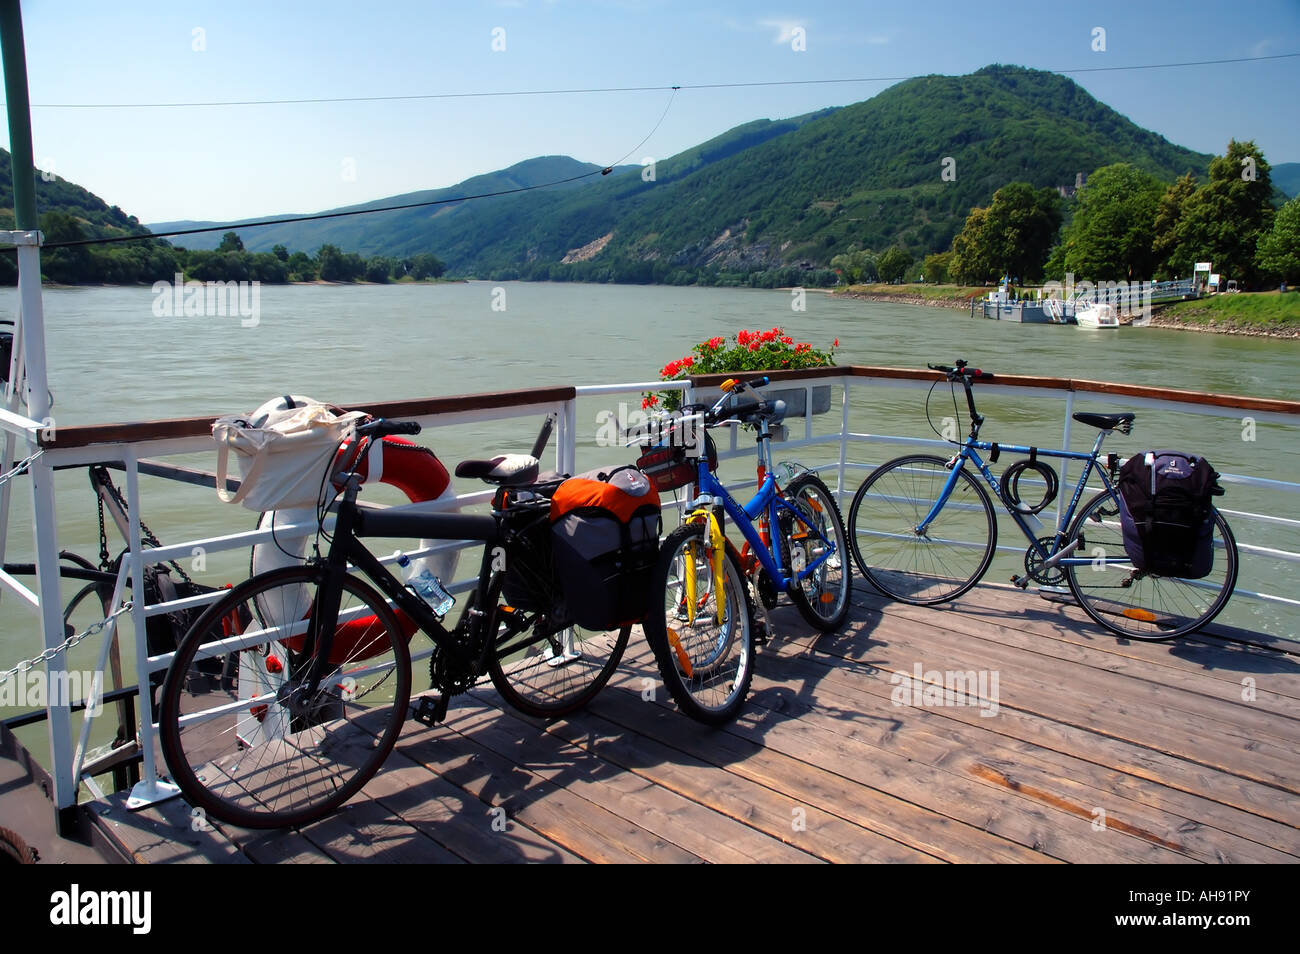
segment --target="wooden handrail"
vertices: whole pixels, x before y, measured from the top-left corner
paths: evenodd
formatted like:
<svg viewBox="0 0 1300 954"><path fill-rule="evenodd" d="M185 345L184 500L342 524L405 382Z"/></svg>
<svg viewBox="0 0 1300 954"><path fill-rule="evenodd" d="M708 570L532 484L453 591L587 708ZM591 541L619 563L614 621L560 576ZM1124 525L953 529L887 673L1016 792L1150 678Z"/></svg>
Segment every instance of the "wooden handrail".
<svg viewBox="0 0 1300 954"><path fill-rule="evenodd" d="M443 397L341 404L345 410L363 410L378 417L403 418L422 417L468 411L565 402L576 398L576 390L572 385ZM110 443L131 443L169 439L210 436L212 424L218 415L112 424L60 427L48 438L42 438L39 443L44 448L68 448Z"/></svg>
<svg viewBox="0 0 1300 954"><path fill-rule="evenodd" d="M1300 401L1190 391L1165 388L1078 379L996 373L995 378L977 383L981 386L1007 386L1072 391L1078 393L1095 393L1236 409L1240 410L1300 415ZM885 367L851 366L840 371L855 377L906 379L925 381L943 380L943 373L927 369L910 369Z"/></svg>
<svg viewBox="0 0 1300 954"><path fill-rule="evenodd" d="M1246 412L1267 412L1300 416L1300 401L1190 391L1079 379L997 373L993 379L979 382L979 386L1008 386L1112 395L1234 409ZM377 416L400 418L423 417L467 411L564 402L577 397L572 385L442 397L346 404L345 409L365 410ZM132 443L209 435L215 415L125 423L61 427L53 435L39 439L41 448L68 448L107 443ZM744 372L745 377L767 374L774 382L846 377L926 381L943 380L942 373L924 369L871 366L835 366L805 369ZM694 375L689 380L694 387L710 388L737 374Z"/></svg>

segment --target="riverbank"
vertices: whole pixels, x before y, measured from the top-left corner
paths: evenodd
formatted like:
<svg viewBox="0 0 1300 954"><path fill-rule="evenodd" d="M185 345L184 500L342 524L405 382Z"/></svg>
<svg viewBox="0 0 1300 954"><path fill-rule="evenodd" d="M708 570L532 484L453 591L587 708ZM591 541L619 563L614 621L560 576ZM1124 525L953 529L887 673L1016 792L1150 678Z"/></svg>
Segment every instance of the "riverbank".
<svg viewBox="0 0 1300 954"><path fill-rule="evenodd" d="M1150 326L1155 327L1223 334L1290 339L1300 339L1300 293L1293 291L1284 293L1273 292L1221 294L1198 300L1174 302L1153 307Z"/></svg>
<svg viewBox="0 0 1300 954"><path fill-rule="evenodd" d="M932 307L939 307L966 310L970 309L972 299L984 297L988 289L971 286L907 284L900 285L882 284L865 284L861 285L851 285L844 289L836 289L831 292L835 297L868 301L891 302Z"/></svg>

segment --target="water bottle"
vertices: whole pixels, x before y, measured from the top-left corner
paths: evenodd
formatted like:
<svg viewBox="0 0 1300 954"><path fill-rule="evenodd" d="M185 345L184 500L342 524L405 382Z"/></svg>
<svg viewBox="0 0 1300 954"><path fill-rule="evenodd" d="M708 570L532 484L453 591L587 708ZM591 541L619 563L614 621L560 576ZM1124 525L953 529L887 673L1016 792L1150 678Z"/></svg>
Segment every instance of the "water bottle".
<svg viewBox="0 0 1300 954"><path fill-rule="evenodd" d="M455 599L445 588L435 574L422 564L414 564L407 555L398 550L397 564L401 568L403 579L407 587L423 600L440 619L446 615L454 604Z"/></svg>

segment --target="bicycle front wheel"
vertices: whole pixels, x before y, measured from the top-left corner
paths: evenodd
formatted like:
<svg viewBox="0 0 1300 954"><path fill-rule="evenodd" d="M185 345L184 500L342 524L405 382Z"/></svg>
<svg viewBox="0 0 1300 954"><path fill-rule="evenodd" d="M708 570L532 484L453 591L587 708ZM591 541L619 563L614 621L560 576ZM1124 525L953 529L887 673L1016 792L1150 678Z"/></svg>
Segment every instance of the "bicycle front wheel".
<svg viewBox="0 0 1300 954"><path fill-rule="evenodd" d="M1155 641L1171 639L1195 632L1220 614L1234 590L1238 571L1238 555L1234 537L1224 517L1215 509L1213 536L1213 568L1205 578L1188 579L1156 575L1134 568L1125 551L1117 497L1104 490L1088 502L1076 518L1069 537L1079 543L1066 568L1069 588L1083 610L1096 622L1120 636Z"/></svg>
<svg viewBox="0 0 1300 954"><path fill-rule="evenodd" d="M740 567L729 547L722 561L722 573L717 578L705 545L707 524L696 523L679 526L666 539L661 549L651 594L663 594L661 606L653 603L643 628L669 693L685 713L703 723L719 724L732 720L742 708L753 674L754 657L752 622Z"/></svg>
<svg viewBox="0 0 1300 954"><path fill-rule="evenodd" d="M798 520L785 513L782 528L783 555L792 578L818 561L822 561L813 572L791 587L792 601L809 624L824 632L833 631L842 625L849 612L852 574L843 522L833 495L821 480L812 474L803 474L790 483L784 494L803 519Z"/></svg>
<svg viewBox="0 0 1300 954"><path fill-rule="evenodd" d="M213 818L250 828L296 827L322 817L347 801L373 776L392 749L404 722L412 686L408 641L417 626L405 614L395 613L379 593L359 579L345 576L332 646L326 658L314 609L327 577L323 567L293 567L262 574L241 584L204 610L178 648L163 686L159 725L161 748L173 779L192 805Z"/></svg>
<svg viewBox="0 0 1300 954"><path fill-rule="evenodd" d="M851 505L848 525L855 560L864 577L879 591L892 599L918 605L931 605L954 599L972 587L986 573L995 553L998 526L988 494L966 471L961 471L948 499L923 534L917 529L938 500L952 472L942 458L916 454L889 461L872 472L857 491Z"/></svg>
<svg viewBox="0 0 1300 954"><path fill-rule="evenodd" d="M522 631L510 634L512 619L503 613L499 650L489 664L489 673L495 687L506 702L523 713L542 718L555 718L569 714L585 706L609 680L621 659L631 632L630 626L603 632L590 631L575 625L553 632L545 615L535 615Z"/></svg>

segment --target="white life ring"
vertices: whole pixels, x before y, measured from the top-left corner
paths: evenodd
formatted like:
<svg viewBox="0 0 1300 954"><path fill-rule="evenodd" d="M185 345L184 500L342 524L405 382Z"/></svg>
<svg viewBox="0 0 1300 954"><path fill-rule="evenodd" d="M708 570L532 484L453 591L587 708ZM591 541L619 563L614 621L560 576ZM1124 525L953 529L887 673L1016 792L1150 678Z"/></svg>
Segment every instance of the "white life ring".
<svg viewBox="0 0 1300 954"><path fill-rule="evenodd" d="M371 442L364 460L360 461L356 469L363 482L380 482L400 489L412 503L455 498L448 472L432 451L399 437L390 436ZM270 570L299 565L304 561L307 536L294 539L268 541L254 545L252 559L252 574L257 575ZM259 530L316 521L316 512L313 507L266 512L258 523ZM442 580L451 581L457 564L458 551L450 550L421 557L412 563L425 566ZM420 540L421 549L437 545L438 541Z"/></svg>

